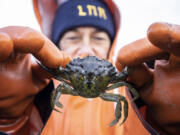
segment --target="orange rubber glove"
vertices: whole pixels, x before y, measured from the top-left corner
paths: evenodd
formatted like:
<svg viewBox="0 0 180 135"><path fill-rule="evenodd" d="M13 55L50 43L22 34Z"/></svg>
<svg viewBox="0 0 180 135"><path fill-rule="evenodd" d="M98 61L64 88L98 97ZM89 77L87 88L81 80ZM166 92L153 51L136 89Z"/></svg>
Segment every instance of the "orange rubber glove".
<svg viewBox="0 0 180 135"><path fill-rule="evenodd" d="M146 116L146 120L158 131L163 135L179 135L180 133L180 89L180 29L180 25L173 25L165 23L153 23L149 28L147 34L148 39L141 39L123 47L118 53L118 58L117 56L116 65L120 72L125 65L134 67L131 73L129 76L128 80L133 83L137 86L141 97L147 106ZM155 60L154 69L150 69L144 62L150 61L151 60Z"/></svg>
<svg viewBox="0 0 180 135"><path fill-rule="evenodd" d="M20 133L28 133L22 129L31 113L34 98L49 82L51 76L38 65L37 62L33 61L30 53L34 55L40 62L47 66L52 68L56 68L59 66L65 66L70 61L70 57L63 53L59 51L57 47L47 38L38 32L32 29L25 27L19 27L14 26L10 27L0 28L0 131L4 131L8 133L16 134L20 135Z"/></svg>

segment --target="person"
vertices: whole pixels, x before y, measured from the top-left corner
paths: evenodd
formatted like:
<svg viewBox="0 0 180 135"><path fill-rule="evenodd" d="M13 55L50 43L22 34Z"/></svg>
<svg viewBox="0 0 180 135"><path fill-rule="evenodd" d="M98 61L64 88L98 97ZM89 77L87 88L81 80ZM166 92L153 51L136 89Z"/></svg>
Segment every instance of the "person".
<svg viewBox="0 0 180 135"><path fill-rule="evenodd" d="M170 70L168 66L165 72L157 70L156 65L153 67L154 59L158 64L160 61L157 59L165 59L160 62L166 62L169 60L169 54L173 53L167 48L163 49L161 42L168 46L172 38L174 44L177 43L176 47L178 47L179 39L178 40L179 30L179 26L175 25L163 27L165 23L158 23L159 25L155 24L149 28L149 32L154 30L154 35L150 34L148 38L141 39L126 46L119 51L115 66L121 71L125 65L133 66L134 70L129 77L128 80L136 86L140 93L141 97L137 102L131 103L132 98L133 98L129 92L123 88L118 89L119 94L123 95L128 99L129 105L129 114L127 119L123 125L119 126L118 124L113 127L106 126L113 120L114 108L114 104L105 102L100 99L94 99L90 100L79 97L76 97L64 95L60 98L60 101L64 106L62 115L57 112L53 111L49 119L42 132L42 135L61 134L67 135L81 134L85 135L94 134L98 134L106 135L110 134L135 135L146 135L151 134L156 135L161 134L165 135L168 134L172 134L176 135L180 133L178 129L179 120L177 112L179 112L178 101L178 97L172 104L171 101L172 97L176 97L175 95L179 95L177 91L171 97L165 94L161 91L161 93L155 93L159 87L162 90L168 87L167 93L171 93L172 89L174 91L175 87L179 87L176 79L172 79L172 84L164 80L168 77L173 76L173 78L178 78L177 70L165 77L164 77ZM67 11L60 8L74 1L63 1L51 2L44 4L40 1L34 0L35 13L44 33L51 38L53 38L54 29L58 31L58 27L62 27L65 23L69 23L69 21L65 21L64 14L73 20L75 26L80 20L75 20L73 14L75 10L71 10L72 15ZM57 35L58 43L56 39L54 42L58 45L60 49L68 53L74 57L82 55L82 52L91 55L99 55L91 53L91 48L85 48L86 44L79 44L84 34L80 34L80 30L69 28L62 35L58 33ZM115 3L110 0L100 1L106 3L110 11L113 15L116 33L111 43L112 44L107 58L112 62L112 61L116 47L117 36L120 28L120 13ZM70 8L74 9L76 5L78 11L88 16L90 13L93 16L93 12L91 13L89 11L86 6L80 6L75 4ZM42 19L46 17L51 18L45 23ZM166 82L162 85L160 79ZM92 25L87 23L86 26L92 26ZM155 68L153 73L151 68ZM164 97L162 102L160 97ZM174 68L179 66L177 63ZM37 9L41 6L41 10ZM167 35L170 31L171 35ZM54 11L57 7L57 12ZM175 48L172 50L179 50ZM52 6L56 8L52 9ZM161 46L159 50L159 45ZM56 23L57 27L55 27ZM174 85L174 87L170 88ZM151 94L151 96L147 95Z"/></svg>
<svg viewBox="0 0 180 135"><path fill-rule="evenodd" d="M144 120L139 110L135 104L130 102L131 96L129 92L123 89L119 89L119 93L126 96L129 102L129 115L125 123L121 126L117 125L113 127L106 126L113 120L114 108L114 104L97 99L90 100L79 97L75 97L63 95L60 100L64 106L62 115L54 111L50 114L49 113L47 101L49 96L46 92L49 92L52 83L49 83L49 75L36 64L35 67L27 54L25 58L23 53L31 53L44 64L49 67L54 68L60 66L64 66L71 60L63 52L59 52L55 46L45 37L31 29L18 27L8 27L1 30L2 34L1 39L1 46L5 44L1 51L1 60L7 62L7 58L11 55L11 58L15 61L14 63L10 62L4 64L4 69L1 74L2 74L1 82L5 85L4 88L7 95L14 95L9 97L2 95L4 101L13 101L13 104L9 105L4 102L2 116L7 120L7 117L14 115L14 111L20 111L20 117L9 117L6 128L6 132L11 123L15 124L11 128L11 133L20 132L17 134L37 134L42 128L41 123L46 124L41 133L42 135L75 134L100 134L104 135L112 134L116 135L117 134L145 134L159 134L153 129L156 129L159 133L164 130L163 126L156 128L157 125L162 124L162 120L155 117L145 109L146 115L153 116L148 120L149 124ZM109 31L105 28L94 26L86 25L83 27L72 28L67 31L62 31L62 35L59 33L62 23L58 22L58 19L53 22L55 8L58 3L62 4L62 1L55 3L55 1L34 1L35 10L40 22L44 34L50 37L56 43L59 48L73 57L91 55L97 55L98 57L112 59L113 54L117 37L118 29L120 24L118 21L119 14L116 14L116 32L115 37L113 40ZM148 97L143 97L149 93L143 95L141 90L142 86L149 84L152 80L152 72L142 69L147 69L147 66L142 68L140 64L148 60L159 58L159 56L164 56L167 60L167 52L170 52L174 54L179 42L178 35L179 30L178 26L172 25L175 27L169 31L176 44L175 49L164 48L165 52L155 47L146 39L141 40L134 43L118 53L117 66L119 70L125 65L133 66L137 69L133 72L136 75L130 75L129 81L137 85L141 95L146 103L146 107L156 111L157 107L148 105L158 105L165 108L154 114L161 114L165 111L169 112L166 116L169 116L166 118L172 118L169 110L175 108L174 112L179 111L176 103L170 104L169 108L161 106L171 102L164 102L165 104L160 103L155 100L145 100ZM107 43L111 43L113 45L107 44L105 53L101 54L100 49L97 49L98 55L94 48L89 44L79 46L75 46L76 44L69 44L69 42L78 43L83 36L87 44L87 35L92 32L91 36L98 35L98 36L92 39L99 42L104 41L104 35ZM156 30L155 35L149 39L155 44L158 43L162 49L166 43L166 32L164 38L161 34L166 30L161 28L162 24L157 27L149 29L152 30ZM163 118L170 129L163 134L173 133L174 134L178 133L178 129L174 130L179 121L176 119L175 125L171 120ZM105 1L108 6L113 8L109 9L115 14L116 7L112 1ZM131 57L135 48L134 47L140 44L138 55ZM164 77L165 73L170 73L168 68L165 72L160 72L159 79L166 81ZM177 73L178 65L175 61L172 66L176 70L172 73ZM178 78L178 74L169 74L170 76L174 75L173 78ZM171 84L174 82L177 84L173 88L178 88L178 84L174 79ZM143 76L139 76L135 71L141 72ZM155 124L151 120L158 120L159 123ZM157 98L156 94L152 94L153 98ZM139 82L137 79L133 79L134 76L139 78ZM42 91L42 89L48 84L47 88ZM171 60L178 60L176 56ZM43 19L44 14L48 19ZM32 87L28 87L31 86L28 82L32 82ZM12 83L12 89L8 84ZM164 95L158 95L158 97L164 97ZM18 77L21 82L17 83ZM26 120L21 121L24 116ZM41 7L44 2L45 7ZM79 11L84 11L81 7ZM103 37L99 38L99 33L101 37L103 33ZM152 50L150 54L146 52ZM11 79L11 81L8 81L7 77ZM157 81L154 85L159 83L158 79ZM56 26L57 23L57 27L51 28L52 26ZM8 44L10 48L7 48L7 42ZM35 105L33 104L33 100L35 101ZM5 125L1 121L1 125ZM168 99L167 94L165 99ZM50 116L47 122L47 118L50 115ZM155 101L153 103L148 101ZM21 109L23 105L25 108ZM58 17L58 11L56 15ZM143 87L147 89L149 87ZM47 116L45 112L48 112ZM3 116L5 113L7 116ZM21 132L18 131L20 128ZM151 91L154 92L152 88Z"/></svg>
<svg viewBox="0 0 180 135"><path fill-rule="evenodd" d="M35 134L40 133L44 124L45 124L51 112L51 109L49 105L50 98L50 94L53 89L52 81L49 80L49 74L39 67L37 63L31 60L31 56L29 53L33 54L41 63L51 68L56 68L60 66L64 67L68 63L70 59L67 55L62 52L59 52L49 39L41 34L29 28L23 27L10 27L2 28L0 32L2 32L1 54L2 66L4 70L1 71L1 80L2 84L1 91L8 91L2 95L1 118L1 125L0 130L7 133L20 135L27 134ZM96 3L96 7L90 5L89 10L99 10L98 11L97 19L91 20L91 23L93 23L93 27L85 24L87 23L86 18L84 21L84 28L80 27L76 29L72 29L64 34L65 30L75 23L70 24L65 28L67 22L58 26L55 26L59 24L58 19L54 22L54 35L52 40L57 43L60 37L60 32L64 33L61 39L61 43L60 48L65 52L69 53L73 57L81 56L86 55L95 55L101 58L107 59L109 51L115 33L114 26L111 15L107 8L105 4L97 1L92 1L89 3ZM76 46L76 48L72 48L72 43L69 47L69 40L71 43L78 42L80 36L83 36L83 40L87 43L83 46ZM78 10L80 15L84 13L80 6ZM62 25L63 27L63 31L58 27ZM90 46L89 41L93 43L93 46ZM95 11L92 13L96 15ZM75 39L72 34L76 36ZM72 52L67 52L70 51L70 47ZM76 25L80 25L77 22ZM77 34L79 35L77 40ZM94 108L98 108L95 105ZM81 24L82 20L79 21ZM72 20L68 20L69 22Z"/></svg>

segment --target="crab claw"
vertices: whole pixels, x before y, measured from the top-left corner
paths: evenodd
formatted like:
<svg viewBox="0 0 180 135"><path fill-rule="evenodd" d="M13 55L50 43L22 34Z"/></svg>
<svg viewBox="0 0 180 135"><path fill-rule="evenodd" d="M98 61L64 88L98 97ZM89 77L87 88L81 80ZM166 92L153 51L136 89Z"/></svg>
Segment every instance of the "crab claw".
<svg viewBox="0 0 180 135"><path fill-rule="evenodd" d="M54 75L56 70L57 69L53 69L49 68L38 61L37 62L41 68L42 68L47 71L51 74Z"/></svg>

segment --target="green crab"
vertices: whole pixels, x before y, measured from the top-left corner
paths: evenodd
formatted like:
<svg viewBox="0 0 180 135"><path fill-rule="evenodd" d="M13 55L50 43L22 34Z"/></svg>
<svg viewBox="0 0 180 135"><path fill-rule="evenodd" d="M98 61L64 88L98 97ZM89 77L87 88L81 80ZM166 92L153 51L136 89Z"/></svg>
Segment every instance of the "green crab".
<svg viewBox="0 0 180 135"><path fill-rule="evenodd" d="M119 122L120 117L121 119L122 107L123 105L124 117L124 118L120 124L124 123L128 116L128 103L125 97L121 95L112 93L106 93L106 91L111 90L117 88L121 86L127 86L134 96L133 100L137 99L139 95L138 94L134 88L129 83L125 82L128 75L129 69L127 66L122 72L118 73L117 74L115 67L109 62L105 60L97 58L98 57L92 56L88 56L82 59L80 58L76 58L71 61L67 66L66 64L66 68L59 67L58 69L50 69L42 65L41 66L51 73L55 79L56 79L62 82L56 89L53 93L51 99L51 104L53 108L57 111L59 110L55 109L55 105L61 108L64 106L58 101L62 93L63 94L69 94L73 96L79 96L87 98L94 98L99 97L106 101L116 102L117 103L115 111L115 120L112 121L108 126L112 126ZM122 102L125 103L122 105Z"/></svg>

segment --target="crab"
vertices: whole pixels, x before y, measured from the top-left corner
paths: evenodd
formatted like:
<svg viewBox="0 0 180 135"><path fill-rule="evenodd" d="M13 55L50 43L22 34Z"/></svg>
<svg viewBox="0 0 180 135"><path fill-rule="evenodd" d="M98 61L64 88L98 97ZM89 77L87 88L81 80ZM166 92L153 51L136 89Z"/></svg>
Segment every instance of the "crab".
<svg viewBox="0 0 180 135"><path fill-rule="evenodd" d="M53 91L51 99L51 105L53 109L60 112L60 111L55 108L55 104L58 107L63 108L63 106L59 101L61 94L69 94L73 96L80 96L86 98L94 98L99 97L104 100L107 101L116 102L115 114L115 118L109 125L109 126L113 126L118 123L121 117L122 113L122 109L123 107L124 114L124 118L120 124L120 125L124 123L128 116L128 103L125 97L119 94L109 93L106 91L110 90L123 86L127 86L131 92L134 96L133 101L139 97L139 96L136 90L131 84L126 81L130 68L126 67L123 71L119 73L117 72L115 67L111 63L106 60L97 58L98 57L92 56L88 56L84 58L77 58L73 59L70 63L66 65L66 68L59 67L58 69L51 69L42 65L41 66L46 70L52 74L54 78L62 82L62 83L58 85L56 89ZM122 104L123 101L123 106Z"/></svg>

